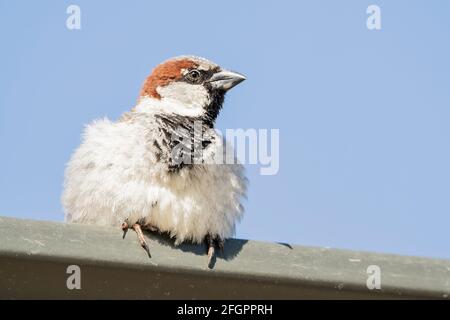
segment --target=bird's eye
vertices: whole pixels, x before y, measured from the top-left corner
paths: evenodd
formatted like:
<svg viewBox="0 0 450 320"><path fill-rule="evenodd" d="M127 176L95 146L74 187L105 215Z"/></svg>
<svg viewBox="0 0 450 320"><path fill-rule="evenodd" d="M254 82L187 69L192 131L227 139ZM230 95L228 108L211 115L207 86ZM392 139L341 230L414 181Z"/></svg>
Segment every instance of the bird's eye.
<svg viewBox="0 0 450 320"><path fill-rule="evenodd" d="M196 84L200 83L202 80L202 74L197 70L192 70L186 75L186 79L190 82Z"/></svg>

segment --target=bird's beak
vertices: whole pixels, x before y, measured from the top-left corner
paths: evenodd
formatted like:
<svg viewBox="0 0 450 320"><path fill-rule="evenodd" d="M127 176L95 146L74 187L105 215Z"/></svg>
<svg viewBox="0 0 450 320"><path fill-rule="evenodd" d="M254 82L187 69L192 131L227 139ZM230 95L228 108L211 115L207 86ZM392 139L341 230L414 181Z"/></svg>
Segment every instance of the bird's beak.
<svg viewBox="0 0 450 320"><path fill-rule="evenodd" d="M229 90L246 79L246 77L241 74L234 72L226 70L221 70L213 75L208 81L209 82L213 89L227 91Z"/></svg>

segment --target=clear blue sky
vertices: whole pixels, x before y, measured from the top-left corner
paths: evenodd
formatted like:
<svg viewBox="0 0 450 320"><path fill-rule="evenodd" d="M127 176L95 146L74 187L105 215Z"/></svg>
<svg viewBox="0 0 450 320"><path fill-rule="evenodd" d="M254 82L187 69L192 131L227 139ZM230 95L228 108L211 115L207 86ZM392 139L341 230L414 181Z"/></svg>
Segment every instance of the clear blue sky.
<svg viewBox="0 0 450 320"><path fill-rule="evenodd" d="M72 151L79 143L83 124L106 115L114 119L133 106L143 80L155 64L172 56L190 54L204 56L247 76L249 80L230 92L218 124L219 128L280 128L280 174L273 176L260 176L258 166L248 166L250 185L245 217L237 230L237 237L320 246L450 258L449 226L450 222L450 1L314 1L54 1L12 1L0 0L0 144L1 148L0 215L61 221L63 217L60 201L64 167ZM82 11L82 30L70 31L66 28L66 9L69 4L78 4ZM366 9L371 3L381 6L382 31L369 31L366 27Z"/></svg>

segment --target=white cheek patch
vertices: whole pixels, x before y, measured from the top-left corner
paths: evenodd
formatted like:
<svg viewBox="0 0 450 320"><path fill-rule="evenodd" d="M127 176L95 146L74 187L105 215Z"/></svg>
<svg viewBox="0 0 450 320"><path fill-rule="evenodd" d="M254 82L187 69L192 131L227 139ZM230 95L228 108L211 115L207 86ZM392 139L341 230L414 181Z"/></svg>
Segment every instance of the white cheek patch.
<svg viewBox="0 0 450 320"><path fill-rule="evenodd" d="M204 107L210 104L210 99L209 94L203 85L195 85L182 82L174 82L166 86L157 88L157 92L161 97L161 102L165 104L169 104L173 106L173 112L182 115L198 116L204 113Z"/></svg>

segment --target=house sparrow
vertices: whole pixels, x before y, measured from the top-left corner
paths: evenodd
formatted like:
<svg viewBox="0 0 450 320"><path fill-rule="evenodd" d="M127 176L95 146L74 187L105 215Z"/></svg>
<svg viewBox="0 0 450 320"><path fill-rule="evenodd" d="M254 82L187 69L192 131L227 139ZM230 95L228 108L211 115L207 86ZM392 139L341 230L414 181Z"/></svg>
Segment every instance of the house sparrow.
<svg viewBox="0 0 450 320"><path fill-rule="evenodd" d="M224 240L233 235L236 223L243 214L241 199L245 196L246 184L243 167L237 161L231 148L214 129L214 124L223 104L225 93L245 79L243 75L223 69L207 59L191 56L183 56L168 60L156 67L145 81L136 106L115 122L105 119L95 121L86 127L82 143L72 156L66 168L62 201L67 222L103 225L121 226L125 234L129 227L136 232L140 243L150 256L149 247L141 230L157 231L170 234L175 240L176 245L186 241L197 243L206 242L209 266L217 248L223 249ZM201 146L200 152L191 145ZM228 162L231 152L233 163Z"/></svg>

